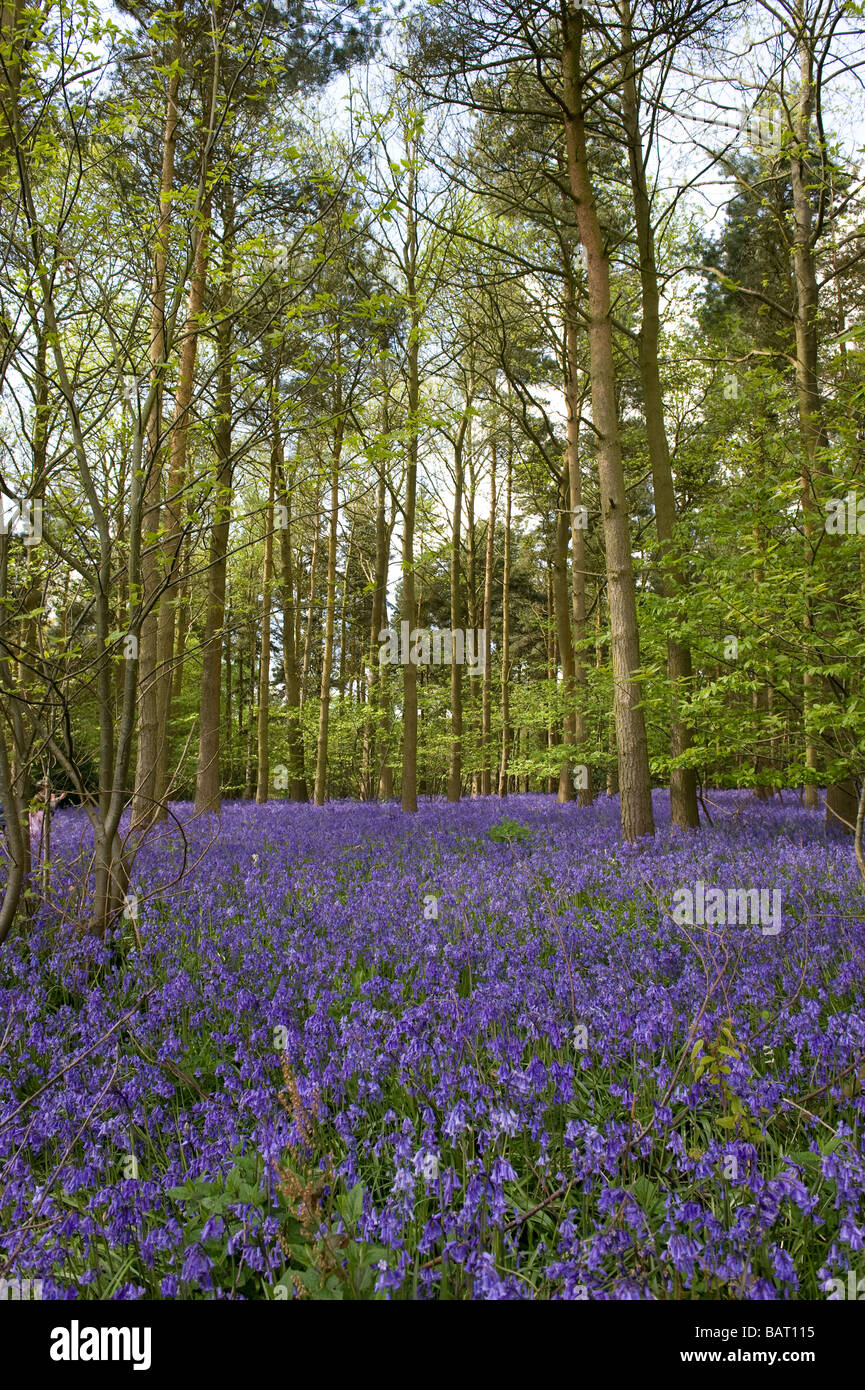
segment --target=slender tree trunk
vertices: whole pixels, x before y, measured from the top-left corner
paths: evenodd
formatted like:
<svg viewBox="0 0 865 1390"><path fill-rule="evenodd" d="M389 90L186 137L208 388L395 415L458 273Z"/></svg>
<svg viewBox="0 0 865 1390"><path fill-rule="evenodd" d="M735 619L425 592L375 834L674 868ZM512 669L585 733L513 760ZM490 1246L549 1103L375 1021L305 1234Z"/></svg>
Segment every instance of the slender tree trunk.
<svg viewBox="0 0 865 1390"><path fill-rule="evenodd" d="M234 254L234 203L232 187L228 184L224 188L223 217L223 295L224 313L217 326L217 420L215 434L217 459L207 585L207 602L203 643L200 712L200 729L195 801L195 813L220 812L221 806L220 764L221 677L227 565L231 510L232 436L233 328L228 312L232 297Z"/></svg>
<svg viewBox="0 0 865 1390"><path fill-rule="evenodd" d="M18 109L22 67L22 58L26 43L28 24L25 18L26 0L4 0L0 5L0 52L2 56L0 63L0 210L4 202L4 179L13 160L19 137ZM31 13L35 16L39 14L39 9L35 6Z"/></svg>
<svg viewBox="0 0 865 1390"><path fill-rule="evenodd" d="M375 523L376 536L371 617L369 640L369 671L367 695L368 708L365 721L362 793L365 799L373 799L379 789L380 771L377 762L377 751L381 734L381 716L384 711L384 687L382 663L379 656L388 573L389 545L385 507L386 502L387 468L386 460L382 458L378 465ZM388 436L387 397L386 392L383 407L382 429L384 437Z"/></svg>
<svg viewBox="0 0 865 1390"><path fill-rule="evenodd" d="M647 441L652 474L656 525L660 555L662 593L674 587L682 587L684 578L681 568L669 564L669 549L673 541L676 519L676 504L659 367L660 305L653 227L640 119L640 110L633 59L630 0L620 0L624 70L622 89L622 112L628 143L629 163L640 269L642 319L639 337L639 360ZM668 639L668 670L671 686L670 747L672 763L670 778L671 822L685 830L699 827L695 769L674 764L692 747L692 732L681 713L681 698L687 695L692 679L691 649L671 635Z"/></svg>
<svg viewBox="0 0 865 1390"><path fill-rule="evenodd" d="M800 83L794 118L795 145L789 159L794 228L793 255L796 292L796 385L803 458L801 485L807 564L812 565L821 522L815 480L826 473L825 453L828 441L819 381L818 334L819 293L814 252L814 235L811 202L812 175L809 164L814 106L814 59L809 40L808 21L804 0L796 0L795 15L800 67ZM854 780L849 778L826 788L826 821L854 831L858 799ZM806 735L806 766L814 775L814 780L805 784L805 805L813 808L817 803L816 771L818 764L817 748L809 729ZM821 682L808 671L804 673L805 720L812 705L821 699ZM838 743L833 729L822 729L822 737L831 748ZM814 616L810 603L806 619L806 631L814 631Z"/></svg>
<svg viewBox="0 0 865 1390"><path fill-rule="evenodd" d="M274 415L272 444L276 457L277 473L281 499L280 556L283 617L283 666L286 694L287 745L289 762L289 787L291 799L296 802L306 802L307 798L301 713L300 683L297 663L296 612L300 606L295 600L295 583L293 567L291 518L293 479L286 479L283 444L278 418Z"/></svg>
<svg viewBox="0 0 865 1390"><path fill-rule="evenodd" d="M590 658L586 646L586 529L584 521L579 445L581 402L577 373L577 340L576 311L573 276L568 263L565 278L565 393L567 417L567 452L571 529L572 567L571 571L574 647L575 742L583 758L588 740L588 731L585 711L588 692ZM586 761L584 783L577 788L578 806L591 806L594 797L591 769Z"/></svg>
<svg viewBox="0 0 865 1390"><path fill-rule="evenodd" d="M7 937L18 914L23 889L30 867L29 821L26 804L16 783L10 762L4 725L7 719L12 723L12 715L9 706L15 703L4 698L0 702L0 803L3 813L9 859L0 910L0 946ZM4 530L0 535L0 685L8 691L11 684L10 663L5 639L8 622L8 578L9 532Z"/></svg>
<svg viewBox="0 0 865 1390"><path fill-rule="evenodd" d="M501 750L498 785L498 795L504 798L508 793L508 779L510 720L509 691L510 677L510 609L509 598L511 555L511 526L513 451L512 439L509 432L507 453L502 596L502 645L501 690L502 721Z"/></svg>
<svg viewBox="0 0 865 1390"><path fill-rule="evenodd" d="M190 581L189 566L192 547L191 538L187 535L184 539L182 548L183 556L180 575L176 587L176 611L173 652L171 664L171 698L174 703L179 699L183 686L184 656L190 620Z"/></svg>
<svg viewBox="0 0 865 1390"><path fill-rule="evenodd" d="M455 483L451 540L450 571L450 612L451 628L454 635L462 628L462 600L460 578L460 546L464 477L463 451L471 406L471 386L467 393L466 404L454 444L454 473ZM447 798L451 802L460 801L462 782L462 667L457 661L456 643L454 639L451 648L450 695L451 716L449 768Z"/></svg>
<svg viewBox="0 0 865 1390"><path fill-rule="evenodd" d="M336 597L336 577L339 501L339 469L344 427L339 380L337 377L336 427L331 453L329 526L328 543L326 608L324 642L321 677L314 803L318 807L324 804L326 796L330 693L333 653ZM336 351L337 371L340 365L340 342L337 334Z"/></svg>
<svg viewBox="0 0 865 1390"><path fill-rule="evenodd" d="M492 593L494 573L494 545L496 518L496 494L497 448L495 434L490 441L491 460L490 465L490 503L485 560L484 583L484 629L483 644L484 662L482 682L482 719L481 742L482 762L481 791L484 796L491 795L491 639Z"/></svg>
<svg viewBox="0 0 865 1390"><path fill-rule="evenodd" d="M612 339L609 263L597 214L588 164L582 101L581 55L582 37L582 11L567 10L562 54L566 112L565 125L569 180L587 264L590 363L593 423L598 434L598 466L606 558L614 682L614 707L621 793L621 828L627 841L654 832L647 739L640 683L636 675L640 664L635 582L616 399L616 383Z"/></svg>
<svg viewBox="0 0 865 1390"><path fill-rule="evenodd" d="M262 632L259 671L257 732L257 749L258 753L256 799L260 805L269 799L270 768L269 717L270 693L270 670L271 648L270 636L273 556L274 509L277 463L275 452L271 449L262 581Z"/></svg>
<svg viewBox="0 0 865 1390"><path fill-rule="evenodd" d="M143 599L147 610L142 623L139 653L139 705L137 759L131 818L133 827L150 824L155 817L160 790L157 786L160 734L159 686L157 676L158 644L158 593L162 575L159 538L162 496L162 377L167 345L165 329L166 286L178 117L177 106L181 54L179 36L175 36L167 87L157 231L155 239L150 330L151 383L156 389L156 398L148 424L149 459L144 507L141 567Z"/></svg>
<svg viewBox="0 0 865 1390"><path fill-rule="evenodd" d="M308 697L308 684L311 658L312 640L320 530L320 510L321 500L319 479L316 473L314 492L313 527L313 539L310 562L309 585L309 595L303 657L301 683L301 705L305 704Z"/></svg>
<svg viewBox="0 0 865 1390"><path fill-rule="evenodd" d="M392 722L390 715L391 702L390 698L392 686L389 667L380 669L378 678L380 683L380 709L382 713L382 743L379 757L378 790L379 800L388 801L394 798L394 779L391 758L391 745L393 737ZM382 611L381 622L383 628L388 620L386 593L386 588L382 595Z"/></svg>
<svg viewBox="0 0 865 1390"><path fill-rule="evenodd" d="M549 552L549 536L545 537L547 551L546 564L546 620L545 627L547 711L546 729L539 739L539 747L551 755L555 742L555 729L558 723L556 712L554 707L558 668L554 620L553 577L553 560ZM556 788L556 782L549 770L546 776L546 794L552 794ZM549 522L546 516L545 524Z"/></svg>
<svg viewBox="0 0 865 1390"><path fill-rule="evenodd" d="M476 456L473 444L471 418L469 421L466 436L466 446L468 470L468 486L465 491L467 526L466 581L465 611L468 629L476 633L478 626L477 558L475 507L477 482L476 469ZM470 668L468 684L468 719L463 718L462 725L472 731L477 727L478 683L474 670ZM472 773L472 796L478 795L480 788L479 770L475 768Z"/></svg>
<svg viewBox="0 0 865 1390"><path fill-rule="evenodd" d="M566 457L562 474L559 480L555 524L554 561L552 574L555 623L563 687L567 706L563 721L563 740L566 748L573 750L576 740L576 696L575 665L571 621L571 606L568 588L567 559L568 542L571 531L571 515L568 461ZM557 798L561 804L574 800L573 755L572 751L566 754L560 769Z"/></svg>
<svg viewBox="0 0 865 1390"><path fill-rule="evenodd" d="M254 732L253 713L256 706L258 681L258 643L257 639L258 625L255 615L255 593L250 591L248 609L249 614L248 693L248 707L249 715L246 730L246 746L243 800L253 799L255 784L253 765Z"/></svg>
<svg viewBox="0 0 865 1390"><path fill-rule="evenodd" d="M183 547L182 492L185 483L188 430L193 394L198 342L206 287L211 208L209 195L204 203L196 236L196 249L188 299L185 331L181 349L174 405L162 551L164 591L160 600L157 636L157 670L161 732L154 792L155 803L159 803L167 792L173 679L178 571Z"/></svg>
<svg viewBox="0 0 865 1390"><path fill-rule="evenodd" d="M414 627L415 609L414 536L415 531L419 432L420 381L419 370L419 336L420 326L417 285L418 236L416 222L416 175L413 162L409 175L407 228L404 249L404 270L409 318L409 336L407 360L408 391L407 452L402 557L402 621ZM406 812L417 812L417 753L418 731L417 666L407 660L403 666L402 810Z"/></svg>
<svg viewBox="0 0 865 1390"><path fill-rule="evenodd" d="M233 718L234 696L233 665L233 649L234 613L229 599L227 608L224 649L225 677L225 740L226 786L233 791L234 787L234 737Z"/></svg>

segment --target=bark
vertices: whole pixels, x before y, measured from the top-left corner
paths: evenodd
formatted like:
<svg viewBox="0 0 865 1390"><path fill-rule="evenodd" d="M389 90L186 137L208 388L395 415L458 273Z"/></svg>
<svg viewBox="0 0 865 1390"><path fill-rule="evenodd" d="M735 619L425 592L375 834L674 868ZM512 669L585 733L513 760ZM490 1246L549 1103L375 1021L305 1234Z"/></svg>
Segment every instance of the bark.
<svg viewBox="0 0 865 1390"><path fill-rule="evenodd" d="M659 367L660 307L654 234L640 119L640 107L633 62L630 0L620 0L623 60L622 113L627 139L640 275L642 316L639 338L639 361L647 442L652 473L655 517L661 564L661 593L684 586L682 570L667 563L676 523L676 503ZM699 828L696 777L695 769L676 765L676 760L686 755L693 743L692 732L680 711L682 697L687 694L692 680L691 648L670 636L668 640L668 671L671 687L670 748L672 765L670 776L671 822L683 829Z"/></svg>
<svg viewBox="0 0 865 1390"><path fill-rule="evenodd" d="M144 503L141 569L145 614L142 622L139 655L139 702L137 760L131 816L132 827L152 823L157 806L157 769L159 754L159 689L157 679L158 637L158 595L161 578L159 543L162 483L162 378L167 345L165 328L166 284L178 119L177 102L180 74L179 70L180 44L178 35L173 45L172 64L167 86L157 227L155 238L150 329L151 381L157 393L148 424L148 472Z"/></svg>
<svg viewBox="0 0 865 1390"><path fill-rule="evenodd" d="M460 548L464 479L464 446L471 405L471 388L469 388L464 411L454 444L454 472L455 484L452 523L450 565L450 616L452 633L456 633L462 626L462 601L460 577ZM447 800L453 802L460 801L462 784L462 743L463 733L462 710L462 667L456 662L456 645L454 641L451 652L450 691L451 721L449 766Z"/></svg>
<svg viewBox="0 0 865 1390"><path fill-rule="evenodd" d="M469 420L466 436L466 447L468 470L468 486L465 491L467 526L466 581L465 611L468 628L476 633L478 626L476 527L475 522L476 476L476 459L473 445L471 418ZM469 699L468 704L468 720L463 719L463 725L467 722L470 729L475 728L478 703L478 680L470 669L468 684ZM480 778L477 768L472 772L472 795L476 796L480 789Z"/></svg>
<svg viewBox="0 0 865 1390"><path fill-rule="evenodd" d="M369 646L369 672L367 696L368 703L364 729L364 742L362 794L365 799L373 799L380 786L380 769L377 763L377 750L382 731L381 716L384 711L384 686L382 664L379 659L379 635L383 628L383 623L389 556L389 539L385 509L387 476L387 461L383 457L378 464L375 521L375 551ZM387 394L383 406L382 431L386 438L388 433Z"/></svg>
<svg viewBox="0 0 865 1390"><path fill-rule="evenodd" d="M252 800L254 793L253 754L254 740L253 712L256 707L258 679L258 660L257 623L254 617L254 602L255 594L250 592L248 610L250 614L248 638L249 642L248 665L249 671L248 678L249 682L248 699L249 717L246 730L246 749L243 800Z"/></svg>
<svg viewBox="0 0 865 1390"><path fill-rule="evenodd" d="M415 609L414 538L416 517L417 471L418 466L420 385L419 372L419 334L420 326L417 285L418 236L415 215L416 178L413 164L409 174L407 230L404 248L405 291L409 314L409 336L407 358L408 395L407 450L402 556L402 621L414 627ZM402 810L406 812L417 812L417 751L418 731L417 666L408 660L403 666Z"/></svg>
<svg viewBox="0 0 865 1390"><path fill-rule="evenodd" d="M621 795L621 829L627 841L654 832L647 740L640 683L636 675L640 662L635 583L616 398L616 382L612 343L609 263L598 218L588 164L583 108L581 67L582 13L569 8L566 14L562 60L566 111L565 126L569 181L587 264L589 344L593 423L598 435L598 466L605 547L614 683L614 709Z"/></svg>
<svg viewBox="0 0 865 1390"><path fill-rule="evenodd" d="M196 234L196 249L188 298L184 337L181 347L172 423L168 478L166 491L162 549L164 590L159 607L157 638L157 663L161 738L160 738L154 796L158 804L167 792L170 723L172 705L178 572L183 544L182 511L182 492L185 482L189 418L192 404L196 359L207 278L210 202L209 196L203 206Z"/></svg>
<svg viewBox="0 0 865 1390"><path fill-rule="evenodd" d="M795 321L796 355L796 389L803 464L800 482L807 563L812 564L821 526L815 479L828 473L824 455L829 443L819 381L818 334L819 295L814 248L815 241L810 190L813 180L809 164L815 96L814 60L804 0L796 0L794 33L799 56L799 90L793 119L795 143L790 153L789 166L794 222L793 259L796 292ZM826 824L837 824L853 834L859 801L853 776L826 788ZM819 758L813 734L807 733L805 765L814 775L814 780L805 785L805 804L813 809L817 804L816 772ZM826 684L806 670L803 677L806 720L811 705L821 697L820 686ZM819 731L824 742L833 750L839 746L836 731L828 727ZM814 630L815 618L810 605L804 622L808 631Z"/></svg>
<svg viewBox="0 0 865 1390"><path fill-rule="evenodd" d="M339 470L344 428L339 377L337 377L336 426L331 452L326 605L324 640L319 701L319 713L314 800L315 806L323 806L326 796L331 675L332 671L336 599L336 578L339 500ZM336 351L336 367L340 368L340 342L337 334Z"/></svg>
<svg viewBox="0 0 865 1390"><path fill-rule="evenodd" d="M226 770L226 786L233 791L234 785L234 746L233 713L234 705L233 672L233 648L232 635L234 627L234 614L229 600L226 619L224 649L225 683L225 748Z"/></svg>
<svg viewBox="0 0 865 1390"><path fill-rule="evenodd" d="M275 452L271 448L262 579L262 631L259 670L257 722L257 775L256 802L262 804L269 799L270 767L269 723L271 646L270 637L273 560L274 503L277 467Z"/></svg>
<svg viewBox="0 0 865 1390"><path fill-rule="evenodd" d="M313 515L313 541L310 561L309 584L309 594L303 656L301 683L301 705L305 704L308 697L308 682L311 659L311 650L315 601L320 524L320 505L321 501L318 477L316 475Z"/></svg>
<svg viewBox="0 0 865 1390"><path fill-rule="evenodd" d="M390 716L390 692L391 686L390 667L379 671L381 709L383 714L383 739L381 752L379 757L378 794L380 800L388 801L394 798L394 778L391 757L391 746L393 739L392 720ZM385 626L388 622L386 591L382 599L382 609L381 626Z"/></svg>
<svg viewBox="0 0 865 1390"><path fill-rule="evenodd" d="M183 558L176 590L176 616L171 664L171 701L176 701L181 693L183 681L184 655L190 620L190 592L191 584L189 570L190 557L192 545L188 534L183 541Z"/></svg>
<svg viewBox="0 0 865 1390"><path fill-rule="evenodd" d="M588 742L588 731L585 711L588 689L590 657L586 645L586 531L582 524L582 485L580 461L579 429L581 402L577 373L577 342L576 311L573 276L568 264L565 279L565 386L569 496L571 523L571 562L574 657L575 741L581 758L585 756ZM586 762L586 786L577 789L578 806L592 805L594 795L590 768Z"/></svg>
<svg viewBox="0 0 865 1390"><path fill-rule="evenodd" d="M491 633L492 593L494 573L494 545L496 518L496 492L497 450L495 436L490 441L491 458L490 469L490 507L487 532L484 577L484 667L482 682L482 710L481 751L482 757L481 794L487 796L491 795Z"/></svg>
<svg viewBox="0 0 865 1390"><path fill-rule="evenodd" d="M349 673L347 634L347 610L350 588L350 570L354 540L354 519L352 516L346 547L346 560L343 574L342 593L340 608L339 663L337 682L339 709L342 714L346 695L346 681L348 678L349 696L351 689L351 677Z"/></svg>
<svg viewBox="0 0 865 1390"><path fill-rule="evenodd" d="M569 474L566 458L562 475L559 481L555 524L553 580L553 600L559 660L567 706L563 721L563 740L566 747L572 750L576 742L576 696L575 667L567 570L567 554L571 525ZM573 752L566 753L560 769L557 798L561 804L574 800L573 765Z"/></svg>
<svg viewBox="0 0 865 1390"><path fill-rule="evenodd" d="M0 946L7 937L18 915L22 892L30 866L29 828L26 805L14 780L7 746L5 729L0 722L0 804L2 808L9 861L0 909ZM5 694L9 689L11 681L10 663L5 640L7 623L9 533L3 531L0 535L0 684ZM0 706L0 716L5 721L11 718L9 706L15 699L14 694L11 702L4 697Z"/></svg>
<svg viewBox="0 0 865 1390"><path fill-rule="evenodd" d="M810 57L806 43L801 48L801 86L795 119L797 144L790 157L790 172L794 225L793 258L795 285L796 392L803 457L800 484L807 565L812 565L817 535L822 528L815 495L814 474L819 470L818 453L827 443L819 385L817 319L819 299L812 245L812 220L807 159L811 131L813 88ZM813 810L818 804L817 772L818 752L814 734L806 732L805 766L814 776L805 786L805 805ZM803 676L806 729L811 706L819 697L819 680L809 670ZM809 602L805 620L806 631L813 630L813 613ZM828 793L826 815L830 819Z"/></svg>
<svg viewBox="0 0 865 1390"><path fill-rule="evenodd" d="M232 438L233 330L229 310L232 296L234 253L234 201L231 187L229 183L224 188L222 260L223 286L223 312L217 325L217 416L215 434L217 464L214 486L202 660L199 743L195 798L195 813L219 813L221 805L220 747L221 717L221 679L228 548L230 529L232 473Z"/></svg>
<svg viewBox="0 0 865 1390"><path fill-rule="evenodd" d="M4 0L0 7L0 102L0 209L3 205L4 197L2 182L14 157L19 136L18 119L18 107L26 24L25 16L26 0Z"/></svg>
<svg viewBox="0 0 865 1390"><path fill-rule="evenodd" d="M510 610L509 597L511 550L511 526L513 451L512 441L509 434L507 453L502 596L502 650L501 683L502 727L498 790L499 797L505 797L508 793L508 774L510 723L509 690L510 676Z"/></svg>
<svg viewBox="0 0 865 1390"><path fill-rule="evenodd" d="M283 615L283 668L286 692L286 716L290 798L297 802L307 802L307 796L301 716L301 694L297 661L296 624L295 581L292 554L292 538L291 521L292 491L291 480L286 480L283 445L278 419L274 418L273 448L276 452L277 471L285 523L280 532L280 553Z"/></svg>

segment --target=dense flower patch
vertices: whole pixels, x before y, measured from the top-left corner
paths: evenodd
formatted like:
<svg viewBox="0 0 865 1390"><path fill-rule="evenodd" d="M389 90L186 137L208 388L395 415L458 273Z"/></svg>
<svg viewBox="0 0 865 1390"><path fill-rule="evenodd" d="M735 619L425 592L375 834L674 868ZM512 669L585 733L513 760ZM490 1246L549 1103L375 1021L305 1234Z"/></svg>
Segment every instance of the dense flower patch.
<svg viewBox="0 0 865 1390"><path fill-rule="evenodd" d="M0 953L0 1273L42 1279L45 1297L281 1297L303 1290L321 1296L529 1298L827 1298L851 1269L865 1275L863 1122L865 917L850 846L789 796L768 806L742 793L716 793L710 805L714 824L687 838L669 829L664 795L656 794L657 839L622 845L612 800L584 810L540 797L425 803L413 819L394 806L227 805L220 826L192 821L188 806L138 854L130 889L140 901L108 943L76 938L71 926L86 820L73 810L55 817L54 903ZM769 934L756 925L677 925L671 911L674 889L696 885L781 890L781 930Z"/></svg>

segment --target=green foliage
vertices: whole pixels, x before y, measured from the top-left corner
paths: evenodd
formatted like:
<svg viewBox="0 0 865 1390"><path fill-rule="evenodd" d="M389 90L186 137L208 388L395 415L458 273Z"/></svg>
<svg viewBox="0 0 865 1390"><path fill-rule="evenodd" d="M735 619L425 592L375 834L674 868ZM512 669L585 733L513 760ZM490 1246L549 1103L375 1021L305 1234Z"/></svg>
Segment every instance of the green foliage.
<svg viewBox="0 0 865 1390"><path fill-rule="evenodd" d="M297 1296L318 1300L376 1299L374 1286L380 1263L387 1260L385 1250L357 1239L356 1229L363 1207L363 1186L358 1184L350 1190L329 1174L329 1184L322 1181L320 1171L308 1167L303 1179L308 1215L299 1215L284 1194L284 1184L275 1198L268 1189L261 1155L234 1149L234 1163L224 1179L194 1179L167 1192L180 1205L186 1248L199 1247L208 1260L214 1286L243 1297L278 1299ZM285 1268L270 1285L229 1252L232 1238L274 1214L280 1221L280 1246L286 1257ZM315 1196L315 1223L309 1221L310 1195ZM219 1218L215 1233L204 1236L214 1219ZM195 1296L196 1289L190 1288L184 1296ZM326 1195L325 1209L318 1205Z"/></svg>
<svg viewBox="0 0 865 1390"><path fill-rule="evenodd" d="M527 826L509 817L505 817L488 831L488 838L496 842L508 844L513 843L524 843L531 839L531 831Z"/></svg>

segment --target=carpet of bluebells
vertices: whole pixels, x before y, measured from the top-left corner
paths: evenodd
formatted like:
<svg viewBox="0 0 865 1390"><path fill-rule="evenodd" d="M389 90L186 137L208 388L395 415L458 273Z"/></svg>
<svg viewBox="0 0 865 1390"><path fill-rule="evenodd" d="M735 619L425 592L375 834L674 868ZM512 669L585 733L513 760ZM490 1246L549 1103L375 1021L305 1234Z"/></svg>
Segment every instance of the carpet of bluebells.
<svg viewBox="0 0 865 1390"><path fill-rule="evenodd" d="M585 809L537 796L425 802L413 818L394 805L226 804L219 826L182 805L136 854L127 915L106 942L80 935L88 822L75 808L54 816L52 896L0 951L0 1275L42 1279L44 1298L789 1299L834 1297L832 1279L865 1274L865 1156L862 1139L865 1032L865 900L848 838L832 833L790 793L767 804L742 791L711 794L711 825L688 837L670 829L666 794L655 793L656 839L622 844L614 798ZM696 884L782 890L783 930L771 936L752 926L679 927L670 915L673 889Z"/></svg>

